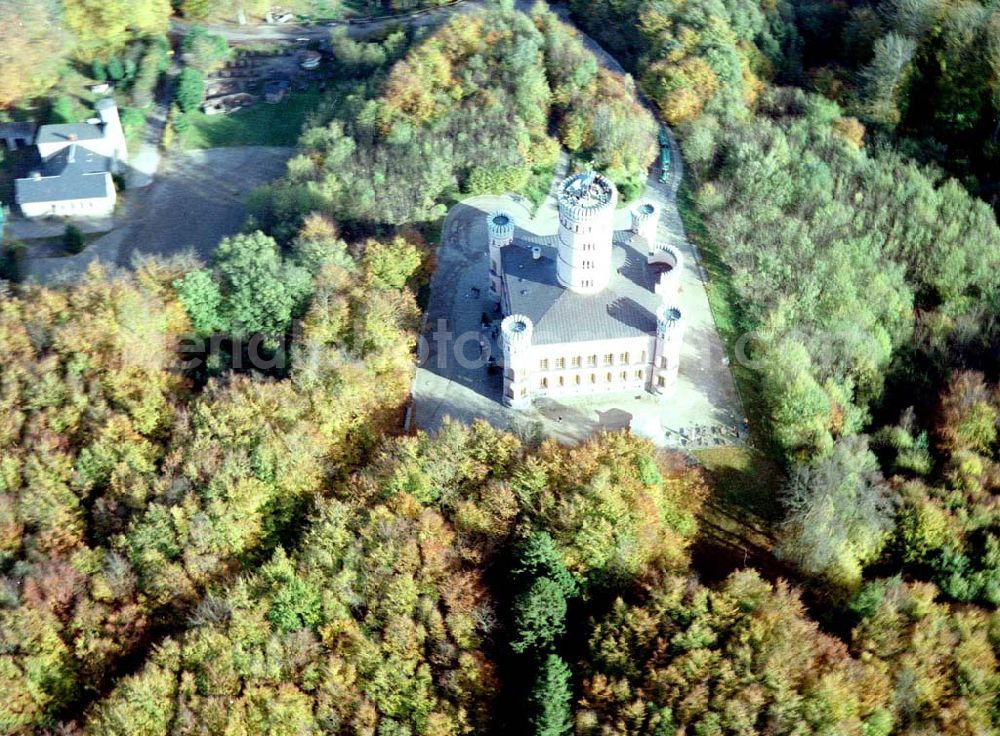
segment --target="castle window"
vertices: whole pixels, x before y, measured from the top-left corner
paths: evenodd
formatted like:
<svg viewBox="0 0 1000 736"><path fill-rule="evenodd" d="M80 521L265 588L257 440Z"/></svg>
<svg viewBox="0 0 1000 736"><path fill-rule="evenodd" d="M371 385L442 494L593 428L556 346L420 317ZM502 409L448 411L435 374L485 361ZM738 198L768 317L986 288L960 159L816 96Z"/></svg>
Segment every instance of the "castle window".
<svg viewBox="0 0 1000 736"><path fill-rule="evenodd" d="M596 384L597 380L596 374L591 373L593 374L590 375L590 380L591 384Z"/></svg>
<svg viewBox="0 0 1000 736"><path fill-rule="evenodd" d="M544 377L541 380L540 384L541 388L546 389L548 388L548 379Z"/></svg>
<svg viewBox="0 0 1000 736"><path fill-rule="evenodd" d="M613 354L606 354L604 357L604 364L605 366L609 366L613 364Z"/></svg>
<svg viewBox="0 0 1000 736"><path fill-rule="evenodd" d="M581 383L581 377L580 375L576 375L575 378L575 382L578 387Z"/></svg>
<svg viewBox="0 0 1000 736"><path fill-rule="evenodd" d="M571 359L571 364L573 368L580 368L581 366L581 358L580 356L576 356Z"/></svg>
<svg viewBox="0 0 1000 736"><path fill-rule="evenodd" d="M527 389L526 387L522 387L520 393L521 397L526 397L527 395Z"/></svg>
<svg viewBox="0 0 1000 736"><path fill-rule="evenodd" d="M629 362L629 352L625 352L620 354L620 362L624 364L628 364Z"/></svg>
<svg viewBox="0 0 1000 736"><path fill-rule="evenodd" d="M596 354L588 356L587 361L587 367L595 367L597 364L597 360L598 356Z"/></svg>
<svg viewBox="0 0 1000 736"><path fill-rule="evenodd" d="M628 376L626 371L622 371L620 374L620 379L623 381L627 381Z"/></svg>
<svg viewBox="0 0 1000 736"><path fill-rule="evenodd" d="M635 372L635 376L637 380L641 380L644 376L644 372L641 370L639 370Z"/></svg>
<svg viewBox="0 0 1000 736"><path fill-rule="evenodd" d="M549 369L549 363L548 359L542 359L540 362L540 370L544 371Z"/></svg>
<svg viewBox="0 0 1000 736"><path fill-rule="evenodd" d="M606 376L606 381L610 383L613 379L612 373L607 371Z"/></svg>
<svg viewBox="0 0 1000 736"><path fill-rule="evenodd" d="M555 365L556 369L565 369L565 358L560 357L555 360Z"/></svg>
<svg viewBox="0 0 1000 736"><path fill-rule="evenodd" d="M660 376L658 379L657 385L660 387L664 387L665 385L665 381L664 377Z"/></svg>
<svg viewBox="0 0 1000 736"><path fill-rule="evenodd" d="M640 361L641 363L645 363L647 359L647 354L645 350L644 349L641 353L641 357Z"/></svg>
<svg viewBox="0 0 1000 736"><path fill-rule="evenodd" d="M506 374L506 378L509 380L514 381L515 379L515 374L513 370L511 369L507 369Z"/></svg>
<svg viewBox="0 0 1000 736"><path fill-rule="evenodd" d="M507 397L511 399L515 398L514 397L514 393L512 389L508 389L507 392Z"/></svg>
<svg viewBox="0 0 1000 736"><path fill-rule="evenodd" d="M558 381L560 387L563 387L565 384L565 380L564 376L559 376Z"/></svg>
<svg viewBox="0 0 1000 736"><path fill-rule="evenodd" d="M665 369L666 367L667 369L667 360L665 356L661 356L661 368Z"/></svg>

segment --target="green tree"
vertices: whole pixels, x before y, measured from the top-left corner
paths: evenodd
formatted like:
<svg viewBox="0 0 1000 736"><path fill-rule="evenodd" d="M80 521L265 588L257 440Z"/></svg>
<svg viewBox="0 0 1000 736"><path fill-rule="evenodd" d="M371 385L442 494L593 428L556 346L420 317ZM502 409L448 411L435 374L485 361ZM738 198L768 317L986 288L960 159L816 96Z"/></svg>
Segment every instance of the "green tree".
<svg viewBox="0 0 1000 736"><path fill-rule="evenodd" d="M550 654L545 659L532 690L530 699L532 708L531 723L535 736L563 736L572 732L572 675L569 667L558 655Z"/></svg>
<svg viewBox="0 0 1000 736"><path fill-rule="evenodd" d="M203 74L197 70L189 67L182 70L177 80L175 94L175 100L181 111L186 113L197 110L201 104L205 94L205 82Z"/></svg>
<svg viewBox="0 0 1000 736"><path fill-rule="evenodd" d="M550 651L560 637L565 633L567 605L566 597L559 583L549 577L542 577L533 581L530 586L515 598L513 605L515 628L511 642L511 648L518 653L534 652L539 653Z"/></svg>
<svg viewBox="0 0 1000 736"><path fill-rule="evenodd" d="M865 437L853 436L837 441L829 455L810 464L795 467L784 493L788 514L784 527L784 538L780 547L781 554L794 561L808 574L821 574L840 585L855 586L861 581L862 565L875 560L893 527L893 501L889 488L882 478L876 457L870 452Z"/></svg>
<svg viewBox="0 0 1000 736"><path fill-rule="evenodd" d="M64 246L69 253L74 254L82 252L85 246L86 242L84 234L77 225L70 224L66 226L64 233Z"/></svg>
<svg viewBox="0 0 1000 736"><path fill-rule="evenodd" d="M552 580L566 598L571 598L577 594L577 585L558 550L552 537L547 531L533 532L521 546L512 572L516 580L531 581L543 578Z"/></svg>
<svg viewBox="0 0 1000 736"><path fill-rule="evenodd" d="M78 121L77 109L72 99L66 96L60 96L53 101L50 113L50 121L53 123L69 123Z"/></svg>
<svg viewBox="0 0 1000 736"><path fill-rule="evenodd" d="M226 321L235 336L245 336L255 332L274 337L283 334L290 326L292 318L302 311L311 292L311 278L306 270L282 259L277 243L271 238L258 231L247 235L239 235L223 240L216 251L214 261L225 302Z"/></svg>
<svg viewBox="0 0 1000 736"><path fill-rule="evenodd" d="M368 242L365 247L363 262L367 280L375 289L401 289L422 263L422 254L417 244L410 239L397 237L388 242L373 240Z"/></svg>
<svg viewBox="0 0 1000 736"><path fill-rule="evenodd" d="M118 82L124 79L125 75L125 71L122 60L119 56L114 55L108 60L106 68L108 77L113 81Z"/></svg>
<svg viewBox="0 0 1000 736"><path fill-rule="evenodd" d="M192 68L204 74L208 74L222 67L232 57L232 52L224 37L213 34L209 34L203 26L195 26L189 30L184 39L182 47L186 63Z"/></svg>
<svg viewBox="0 0 1000 736"><path fill-rule="evenodd" d="M207 336L215 333L228 331L229 325L225 318L222 292L209 271L202 269L189 272L173 283L175 288L195 331L202 336Z"/></svg>

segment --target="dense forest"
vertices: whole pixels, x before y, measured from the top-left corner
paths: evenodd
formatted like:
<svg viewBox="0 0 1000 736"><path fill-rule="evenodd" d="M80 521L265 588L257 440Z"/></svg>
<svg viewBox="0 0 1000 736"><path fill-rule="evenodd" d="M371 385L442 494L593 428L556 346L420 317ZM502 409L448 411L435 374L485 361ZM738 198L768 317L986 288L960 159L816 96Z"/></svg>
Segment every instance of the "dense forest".
<svg viewBox="0 0 1000 736"><path fill-rule="evenodd" d="M965 399L955 399L956 388L982 380L955 371L981 371L996 380L1000 342L1000 235L992 209L940 169L908 156L904 137L881 143L866 141L870 119L854 106L842 107L835 99L781 83L806 73L809 20L816 4L779 3L773 6L706 0L675 5L653 2L576 6L580 22L632 60L643 90L677 128L691 175L689 209L709 252L720 262L718 285L734 315L730 337L753 370L745 386L788 473L783 492L787 513L780 552L804 571L850 590L860 584L866 564L904 564L906 571L937 582L950 597L963 601L977 598L995 605L998 529L995 508L996 479L990 470L996 438L989 434L974 448L945 438L965 433ZM914 516L934 508L941 514L935 541L913 537ZM922 503L906 474L943 487ZM617 39L607 30L611 14L624 11L633 19ZM955 471L969 461L969 478ZM896 3L896 9L934 3Z"/></svg>
<svg viewBox="0 0 1000 736"><path fill-rule="evenodd" d="M334 54L366 81L346 96L329 125L308 129L301 139L302 153L290 162L288 177L257 203L259 222L281 233L311 211L322 211L350 227L436 221L444 215L447 205L465 194L548 189L562 147L576 163L601 169L618 184L626 198L638 196L656 152L656 126L650 113L638 104L632 81L601 68L574 33L550 12L541 10L533 17L507 10L454 18L392 66L374 85L371 73L392 58L398 43L356 41L335 33Z"/></svg>
<svg viewBox="0 0 1000 736"><path fill-rule="evenodd" d="M16 734L359 734L387 736L530 733L546 736L708 734L974 735L1000 732L1000 238L991 199L997 11L987 4L930 0L830 3L795 0L572 0L573 18L630 70L624 77L603 68L572 29L541 4L528 15L506 3L428 30L391 29L361 40L334 29L330 47L342 76L308 126L285 177L255 194L247 230L220 243L211 262L146 260L131 273L95 270L64 288L0 284L0 343L7 348L0 399L0 732ZM720 477L689 456L664 452L629 434L603 434L573 448L489 427L448 423L437 436L401 436L421 312L415 294L428 281L436 223L451 203L470 193L546 190L562 153L571 168L597 167L634 198L656 154L657 115L674 127L684 154L683 216L711 274L710 294L753 425L763 479L779 513L750 520L774 536L773 564L708 574L697 551L723 500ZM88 36L69 21L37 23L38 43ZM127 33L154 31L153 4L132 4ZM14 97L43 93L41 85L6 92ZM184 53L213 58L193 40Z"/></svg>

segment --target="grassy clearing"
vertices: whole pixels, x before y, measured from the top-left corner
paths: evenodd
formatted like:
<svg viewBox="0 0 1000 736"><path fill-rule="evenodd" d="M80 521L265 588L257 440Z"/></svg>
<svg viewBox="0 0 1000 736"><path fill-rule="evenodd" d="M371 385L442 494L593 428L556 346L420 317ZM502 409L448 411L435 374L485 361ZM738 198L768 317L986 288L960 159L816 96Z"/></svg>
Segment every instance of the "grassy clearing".
<svg viewBox="0 0 1000 736"><path fill-rule="evenodd" d="M704 466L714 493L714 499L719 506L729 510L741 510L762 523L781 518L781 508L776 494L783 475L781 468L769 455L750 447L730 447L698 450L692 453Z"/></svg>
<svg viewBox="0 0 1000 736"><path fill-rule="evenodd" d="M296 144L307 116L318 107L322 99L322 93L310 90L303 92L295 92L282 103L271 105L258 101L251 107L226 115L209 116L199 111L190 113L185 116L191 125L178 136L184 150L247 145L272 146L292 146Z"/></svg>

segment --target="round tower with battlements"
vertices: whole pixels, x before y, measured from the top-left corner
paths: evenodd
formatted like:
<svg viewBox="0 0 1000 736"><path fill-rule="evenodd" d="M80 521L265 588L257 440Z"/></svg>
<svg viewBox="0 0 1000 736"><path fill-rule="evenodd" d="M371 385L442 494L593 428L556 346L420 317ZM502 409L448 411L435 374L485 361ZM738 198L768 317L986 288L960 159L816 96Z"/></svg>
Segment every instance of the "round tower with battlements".
<svg viewBox="0 0 1000 736"><path fill-rule="evenodd" d="M531 403L530 381L531 375L531 349L533 325L531 320L524 315L514 314L502 320L500 340L504 358L503 389L503 404L515 408L523 408Z"/></svg>
<svg viewBox="0 0 1000 736"><path fill-rule="evenodd" d="M618 195L615 185L606 177L595 172L586 172L570 176L559 185L558 205L559 215L557 277L560 284L573 292L584 294L596 294L605 288L611 276L614 226L613 221Z"/></svg>
<svg viewBox="0 0 1000 736"><path fill-rule="evenodd" d="M491 298L497 302L501 302L503 273L502 266L502 248L509 245L513 242L515 227L515 220L510 213L503 211L498 211L488 214L487 219L487 225L490 265L489 276Z"/></svg>
<svg viewBox="0 0 1000 736"><path fill-rule="evenodd" d="M655 394L666 397L671 395L677 386L683 333L683 322L680 308L663 303L656 311L657 333L655 343L654 361L651 390Z"/></svg>
<svg viewBox="0 0 1000 736"><path fill-rule="evenodd" d="M684 263L683 256L679 250L666 244L659 244L656 248L650 251L647 256L647 265L651 270L655 279L654 288L655 293L659 295L661 302L665 304L676 304L679 297Z"/></svg>
<svg viewBox="0 0 1000 736"><path fill-rule="evenodd" d="M655 242L660 215L659 207L655 203L644 201L637 204L631 211L632 232L650 244Z"/></svg>
<svg viewBox="0 0 1000 736"><path fill-rule="evenodd" d="M113 160L113 171L118 172L123 170L128 158L127 146L116 103L112 98L102 98L94 105L102 124L103 137L107 144L109 155Z"/></svg>

